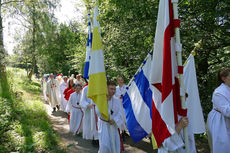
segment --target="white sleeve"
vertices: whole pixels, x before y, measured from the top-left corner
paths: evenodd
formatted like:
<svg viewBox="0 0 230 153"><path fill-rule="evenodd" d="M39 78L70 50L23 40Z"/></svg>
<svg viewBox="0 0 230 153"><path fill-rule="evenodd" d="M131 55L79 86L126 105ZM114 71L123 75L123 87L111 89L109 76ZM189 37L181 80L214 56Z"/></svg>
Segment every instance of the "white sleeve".
<svg viewBox="0 0 230 153"><path fill-rule="evenodd" d="M113 106L114 104L113 108L114 110L113 109L114 115L113 113L112 118L115 122L118 127L118 128L122 128L121 127L123 123L122 112L119 100L114 98L114 99Z"/></svg>
<svg viewBox="0 0 230 153"><path fill-rule="evenodd" d="M179 136L177 132L175 132L172 136L164 140L164 142L163 142L161 147L158 149L158 153L165 151L175 151L180 148L184 146L184 144L181 137Z"/></svg>
<svg viewBox="0 0 230 153"><path fill-rule="evenodd" d="M87 88L84 88L81 94L82 94L81 97L80 102L80 106L84 109L86 109L88 105L89 104L90 104L88 101L87 92Z"/></svg>
<svg viewBox="0 0 230 153"><path fill-rule="evenodd" d="M217 93L213 95L212 99L214 107L215 108L223 114L224 116L229 117L230 117L230 100L227 99L222 95L218 93Z"/></svg>
<svg viewBox="0 0 230 153"><path fill-rule="evenodd" d="M118 90L118 88L116 88L115 96L118 98L120 98L121 95L120 94Z"/></svg>
<svg viewBox="0 0 230 153"><path fill-rule="evenodd" d="M50 85L49 81L46 85L46 94L49 95L50 90L49 83Z"/></svg>
<svg viewBox="0 0 230 153"><path fill-rule="evenodd" d="M72 95L71 95L68 102L67 101L66 112L69 113L70 113L72 109L72 102L73 98Z"/></svg>

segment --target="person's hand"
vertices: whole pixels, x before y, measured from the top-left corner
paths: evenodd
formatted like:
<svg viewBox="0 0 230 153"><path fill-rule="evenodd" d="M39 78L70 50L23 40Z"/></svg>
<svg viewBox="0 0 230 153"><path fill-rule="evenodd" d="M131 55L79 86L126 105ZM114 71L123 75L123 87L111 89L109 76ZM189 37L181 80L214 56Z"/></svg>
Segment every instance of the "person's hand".
<svg viewBox="0 0 230 153"><path fill-rule="evenodd" d="M110 125L113 125L115 122L113 119L108 121Z"/></svg>
<svg viewBox="0 0 230 153"><path fill-rule="evenodd" d="M175 130L176 128L177 133L179 134L181 130L182 129L187 126L188 126L188 118L186 117L182 117L184 118L181 118L177 124Z"/></svg>

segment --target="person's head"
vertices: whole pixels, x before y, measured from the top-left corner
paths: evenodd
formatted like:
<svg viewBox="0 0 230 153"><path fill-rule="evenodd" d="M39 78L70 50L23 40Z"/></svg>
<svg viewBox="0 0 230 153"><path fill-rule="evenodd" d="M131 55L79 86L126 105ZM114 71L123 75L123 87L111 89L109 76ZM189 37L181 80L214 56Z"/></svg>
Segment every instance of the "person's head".
<svg viewBox="0 0 230 153"><path fill-rule="evenodd" d="M116 83L112 81L108 81L110 82L107 82L108 93L108 97L111 98L112 98L113 94L114 95L116 91Z"/></svg>
<svg viewBox="0 0 230 153"><path fill-rule="evenodd" d="M64 76L63 79L66 84L68 80L67 76Z"/></svg>
<svg viewBox="0 0 230 153"><path fill-rule="evenodd" d="M83 89L82 88L81 84L73 84L75 85L74 88L76 92L77 93L81 93L79 92Z"/></svg>
<svg viewBox="0 0 230 153"><path fill-rule="evenodd" d="M224 83L230 87L230 68L224 68L220 70L219 69L218 76L218 85L221 85L219 84Z"/></svg>
<svg viewBox="0 0 230 153"><path fill-rule="evenodd" d="M76 77L77 80L80 80L82 77L81 73L80 75L79 73Z"/></svg>
<svg viewBox="0 0 230 153"><path fill-rule="evenodd" d="M124 82L123 78L120 76L117 78L117 82L119 86L123 86Z"/></svg>
<svg viewBox="0 0 230 153"><path fill-rule="evenodd" d="M73 79L71 77L68 82L68 87L72 87L74 83Z"/></svg>
<svg viewBox="0 0 230 153"><path fill-rule="evenodd" d="M53 80L54 78L54 76L52 72L50 75L50 79Z"/></svg>
<svg viewBox="0 0 230 153"><path fill-rule="evenodd" d="M74 80L75 76L74 74L73 74L71 74L71 78L73 78Z"/></svg>

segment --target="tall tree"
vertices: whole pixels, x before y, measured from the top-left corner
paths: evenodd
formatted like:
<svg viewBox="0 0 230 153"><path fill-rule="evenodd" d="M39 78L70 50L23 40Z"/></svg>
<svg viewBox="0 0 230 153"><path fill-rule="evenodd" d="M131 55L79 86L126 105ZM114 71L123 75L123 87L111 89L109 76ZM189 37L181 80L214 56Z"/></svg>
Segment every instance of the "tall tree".
<svg viewBox="0 0 230 153"><path fill-rule="evenodd" d="M34 74L34 69L36 65L37 60L36 56L37 57L39 50L38 46L39 44L42 40L40 39L44 39L47 32L53 28L53 22L55 22L54 13L54 8L56 7L58 0L52 0L54 1L48 0L23 0L25 1L14 2L9 5L9 8L11 8L11 15L18 20L21 24L21 25L25 27L25 32L28 36L29 33L31 35L30 40L28 40L30 43L29 51L30 51L32 63L31 62L31 67L30 71L27 78L31 79L33 72Z"/></svg>
<svg viewBox="0 0 230 153"><path fill-rule="evenodd" d="M8 85L7 79L6 68L6 52L4 48L3 39L3 33L2 16L2 0L0 0L0 93L2 97L3 97L7 96L8 88L9 90Z"/></svg>

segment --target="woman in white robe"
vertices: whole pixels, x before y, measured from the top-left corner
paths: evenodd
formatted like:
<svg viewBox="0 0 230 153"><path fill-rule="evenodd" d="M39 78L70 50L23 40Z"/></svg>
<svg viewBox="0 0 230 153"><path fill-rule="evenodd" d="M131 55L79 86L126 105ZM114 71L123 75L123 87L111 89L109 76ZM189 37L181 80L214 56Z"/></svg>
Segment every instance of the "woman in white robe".
<svg viewBox="0 0 230 153"><path fill-rule="evenodd" d="M230 153L230 68L225 68L221 70L220 70L218 74L218 79L221 83L219 87L215 89L215 90L212 97L213 107L212 111L209 113L207 122L208 128L209 143L210 143L211 152L216 153Z"/></svg>
<svg viewBox="0 0 230 153"><path fill-rule="evenodd" d="M83 133L82 135L83 139L92 140L98 140L98 131L97 122L98 118L95 111L95 105L92 100L87 97L88 86L85 86L83 89L81 98L80 103L80 104L82 108L84 113L83 122Z"/></svg>
<svg viewBox="0 0 230 153"><path fill-rule="evenodd" d="M82 132L82 123L84 114L80 106L80 104L81 92L80 92L82 88L80 84L78 84L74 86L74 89L77 91L71 94L66 108L66 112L71 114L70 117L70 125L69 123L70 132L74 133L75 134L80 134L78 133Z"/></svg>

